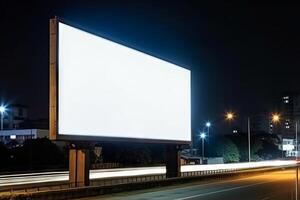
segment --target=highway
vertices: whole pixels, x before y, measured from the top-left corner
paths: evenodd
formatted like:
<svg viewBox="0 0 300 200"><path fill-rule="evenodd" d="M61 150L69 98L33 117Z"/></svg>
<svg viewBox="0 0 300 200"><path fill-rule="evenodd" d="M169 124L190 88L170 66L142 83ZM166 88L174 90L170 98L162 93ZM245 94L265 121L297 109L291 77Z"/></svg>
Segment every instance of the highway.
<svg viewBox="0 0 300 200"><path fill-rule="evenodd" d="M68 176L68 171L62 172L56 172L34 173L23 174L3 175L0 176L0 186L7 186L22 185L40 183L54 182L67 181L69 177ZM267 161L247 163L224 164L204 165L187 165L181 167L181 172L206 171L213 170L231 170L248 169L262 167L272 167L294 165L297 161L282 161L278 160L276 161ZM104 169L98 170L90 170L90 179L99 179L108 178L137 176L144 175L148 175L165 174L166 170L164 166L160 167L149 167L127 168Z"/></svg>
<svg viewBox="0 0 300 200"><path fill-rule="evenodd" d="M118 199L127 200L144 200L148 199L171 200L234 200L295 200L296 181L295 177L296 169L286 169L288 170L268 172L258 175L248 175L247 177L239 178L231 178L222 180L200 181L187 184L179 184L174 186L162 187L158 188L113 194L95 197L83 198L79 200L120 200Z"/></svg>

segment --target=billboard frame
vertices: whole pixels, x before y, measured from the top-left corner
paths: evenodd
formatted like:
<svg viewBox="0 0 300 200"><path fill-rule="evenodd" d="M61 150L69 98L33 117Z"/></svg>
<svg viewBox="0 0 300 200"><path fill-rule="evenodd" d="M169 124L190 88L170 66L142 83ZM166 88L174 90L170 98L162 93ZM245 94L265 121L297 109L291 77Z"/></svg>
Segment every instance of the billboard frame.
<svg viewBox="0 0 300 200"><path fill-rule="evenodd" d="M140 52L145 53L136 49L122 44L98 35L92 33L81 28L71 25L67 22L60 18L56 17L49 20L49 31L50 35L49 42L49 75L50 73L49 82L49 138L52 140L58 140L74 142L111 142L121 142L144 143L151 143L183 145L187 145L191 144L192 140L192 133L190 133L191 137L191 141L179 140L150 139L139 138L119 137L94 136L84 135L70 135L72 134L64 135L58 133L58 125L59 95L59 61L58 63L59 56L59 22L68 25L96 36L101 37L108 40ZM166 61L163 59L159 58L155 56L149 55L151 56ZM167 61L166 62L172 63L173 62Z"/></svg>

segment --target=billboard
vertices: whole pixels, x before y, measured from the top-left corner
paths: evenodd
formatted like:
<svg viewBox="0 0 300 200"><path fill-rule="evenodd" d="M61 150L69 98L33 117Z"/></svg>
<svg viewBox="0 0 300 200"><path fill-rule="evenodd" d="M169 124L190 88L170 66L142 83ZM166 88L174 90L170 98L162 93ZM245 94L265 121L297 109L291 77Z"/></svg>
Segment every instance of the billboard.
<svg viewBox="0 0 300 200"><path fill-rule="evenodd" d="M50 123L57 123L50 128L56 129L56 138L61 139L113 140L144 141L186 143L191 141L191 71L181 67L125 46L57 21L54 31L56 35L55 42L49 43L56 47L52 53L56 60L55 65L56 73L53 72L53 59L50 65L50 72L55 78L50 79L50 113L52 111L52 121L50 116ZM51 88L54 83L56 88Z"/></svg>

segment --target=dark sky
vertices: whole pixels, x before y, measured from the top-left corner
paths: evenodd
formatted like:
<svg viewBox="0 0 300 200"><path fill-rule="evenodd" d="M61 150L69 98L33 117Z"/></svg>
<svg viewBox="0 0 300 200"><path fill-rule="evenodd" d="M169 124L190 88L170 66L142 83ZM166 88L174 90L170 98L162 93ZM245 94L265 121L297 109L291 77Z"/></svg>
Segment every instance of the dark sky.
<svg viewBox="0 0 300 200"><path fill-rule="evenodd" d="M4 103L19 103L29 105L31 118L48 118L48 67L48 36L48 27L49 19L55 15L63 18L90 31L135 48L150 54L167 60L192 70L192 100L193 128L197 127L207 119L216 119L222 116L225 110L234 110L242 118L254 112L273 110L277 99L283 91L296 91L300 89L299 79L300 71L300 25L300 4L235 4L219 2L200 4L195 1L125 1L65 1L24 1L0 0L1 13L0 50L0 97Z"/></svg>

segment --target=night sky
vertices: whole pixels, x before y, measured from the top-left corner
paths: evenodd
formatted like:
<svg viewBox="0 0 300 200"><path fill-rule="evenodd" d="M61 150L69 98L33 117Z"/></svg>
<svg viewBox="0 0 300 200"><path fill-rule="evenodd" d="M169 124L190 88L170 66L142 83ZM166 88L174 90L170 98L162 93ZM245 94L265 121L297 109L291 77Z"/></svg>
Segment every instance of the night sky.
<svg viewBox="0 0 300 200"><path fill-rule="evenodd" d="M23 1L1 0L0 62L1 71L0 86L0 97L5 104L19 103L30 106L30 118L48 118L48 98L49 66L48 62L49 44L49 19L56 15L89 31L174 63L192 70L192 115L194 128L200 127L206 119L214 120L222 117L223 111L230 110L236 111L241 119L253 113L273 110L281 93L287 91L300 91L300 38L300 6L296 4L236 4L217 2L209 4L200 4L195 1L125 1L100 1L96 2L88 1L53 1L46 3L46 1Z"/></svg>

